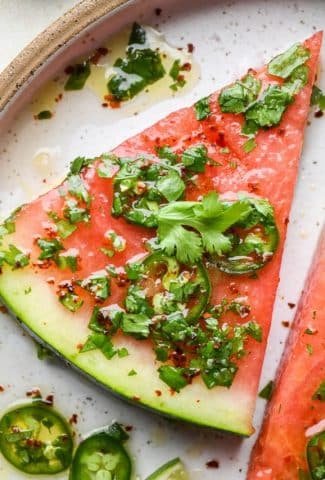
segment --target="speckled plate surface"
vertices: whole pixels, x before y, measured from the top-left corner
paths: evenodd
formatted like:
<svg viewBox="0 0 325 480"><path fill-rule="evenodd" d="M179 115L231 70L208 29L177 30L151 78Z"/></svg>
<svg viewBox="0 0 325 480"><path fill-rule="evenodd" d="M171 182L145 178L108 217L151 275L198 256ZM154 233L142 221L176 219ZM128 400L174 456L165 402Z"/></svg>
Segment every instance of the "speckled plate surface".
<svg viewBox="0 0 325 480"><path fill-rule="evenodd" d="M58 50L10 102L0 116L0 218L4 218L13 208L32 199L61 181L71 160L78 155L94 156L110 149L173 110L189 104L241 75L249 67L259 65L296 41L302 40L325 26L325 6L323 0L290 2L249 0L228 2L207 0L201 1L144 0L128 2L123 8L105 16ZM81 435L114 420L133 426L129 448L135 467L134 472L142 479L165 461L177 455L181 456L189 470L191 479L217 479L238 480L244 479L249 455L256 436L245 440L172 421L130 405L97 387L58 360L37 360L35 344L8 315L0 313L0 383L4 389L0 396L0 411L15 401L26 398L26 392L38 386L44 395L53 393L57 408L68 418L74 413L78 414L77 434ZM134 20L157 27L173 45L182 46L192 43L195 47L194 56L201 69L199 82L184 95L155 102L134 115L121 110L103 109L94 94L89 89L69 95L57 105L56 114L50 121L34 121L28 102L46 80L56 75L65 66L96 46ZM287 305L297 303L324 217L325 143L323 118L317 119L311 114L300 169L299 178L292 210L269 343L261 381L262 386L273 377L288 330L281 322L292 322L295 310ZM13 480L26 478L0 458L0 480ZM265 402L259 398L255 418L256 430L260 426ZM219 462L219 470L206 468L206 462L213 459ZM36 163L35 158L40 152L45 153L46 161ZM319 84L325 87L325 76L320 72ZM61 480L68 478L66 473L55 477ZM158 8L163 9L159 17L154 10Z"/></svg>

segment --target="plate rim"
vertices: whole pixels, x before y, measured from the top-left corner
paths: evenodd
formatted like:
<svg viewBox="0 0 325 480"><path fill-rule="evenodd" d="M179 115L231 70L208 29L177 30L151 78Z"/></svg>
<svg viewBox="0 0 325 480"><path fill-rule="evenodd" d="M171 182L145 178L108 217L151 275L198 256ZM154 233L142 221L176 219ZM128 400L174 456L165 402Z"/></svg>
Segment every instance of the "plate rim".
<svg viewBox="0 0 325 480"><path fill-rule="evenodd" d="M53 22L41 32L24 48L20 51L17 55L0 74L0 113L6 108L26 82L36 75L47 60L70 41L88 27L106 15L113 12L131 2L130 0L82 0Z"/></svg>

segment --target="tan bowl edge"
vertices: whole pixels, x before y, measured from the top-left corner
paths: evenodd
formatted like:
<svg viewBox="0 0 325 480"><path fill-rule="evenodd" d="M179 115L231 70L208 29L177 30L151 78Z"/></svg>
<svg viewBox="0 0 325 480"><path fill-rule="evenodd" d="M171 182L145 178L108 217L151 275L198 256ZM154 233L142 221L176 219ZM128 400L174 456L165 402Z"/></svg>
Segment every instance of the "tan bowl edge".
<svg viewBox="0 0 325 480"><path fill-rule="evenodd" d="M50 56L54 54L57 50L91 24L116 8L126 4L129 0L83 0L54 22L41 33L18 54L14 59L0 74L0 112L7 106L10 101L25 82L31 78Z"/></svg>

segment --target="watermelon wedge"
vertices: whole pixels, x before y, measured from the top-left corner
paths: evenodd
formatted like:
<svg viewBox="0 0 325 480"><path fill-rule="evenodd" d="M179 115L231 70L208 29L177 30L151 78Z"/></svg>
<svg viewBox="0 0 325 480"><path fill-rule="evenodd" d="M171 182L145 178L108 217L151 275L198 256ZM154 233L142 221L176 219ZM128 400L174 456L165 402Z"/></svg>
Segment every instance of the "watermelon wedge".
<svg viewBox="0 0 325 480"><path fill-rule="evenodd" d="M325 327L325 231L323 231L296 315L279 370L275 390L267 410L261 433L253 451L248 476L249 480L262 479L283 480L304 479L321 480L325 478L325 451L323 438L320 458L315 458L311 451L307 454L307 445L320 434L325 431L325 360L324 349ZM310 462L309 471L307 457Z"/></svg>
<svg viewBox="0 0 325 480"><path fill-rule="evenodd" d="M72 164L68 178L63 184L14 213L2 226L0 296L11 311L34 336L88 376L121 396L162 413L192 422L245 435L253 433L252 417L278 280L280 264L312 88L315 78L322 35L318 33L258 70L251 70L239 81L189 107L171 114L150 128L123 143L113 152L92 160L78 157Z"/></svg>

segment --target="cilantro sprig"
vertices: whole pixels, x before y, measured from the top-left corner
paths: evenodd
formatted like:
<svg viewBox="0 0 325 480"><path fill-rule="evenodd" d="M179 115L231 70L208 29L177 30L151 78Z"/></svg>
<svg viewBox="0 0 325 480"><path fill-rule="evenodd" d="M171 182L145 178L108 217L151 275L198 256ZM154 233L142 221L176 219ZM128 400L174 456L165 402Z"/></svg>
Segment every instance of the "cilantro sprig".
<svg viewBox="0 0 325 480"><path fill-rule="evenodd" d="M175 255L178 260L186 264L198 261L202 256L205 251L211 254L217 253L219 256L231 249L231 240L223 233L249 212L249 206L240 200L229 205L221 202L216 192L211 191L199 201L180 201L168 204L160 209L157 216L159 247L171 256Z"/></svg>

